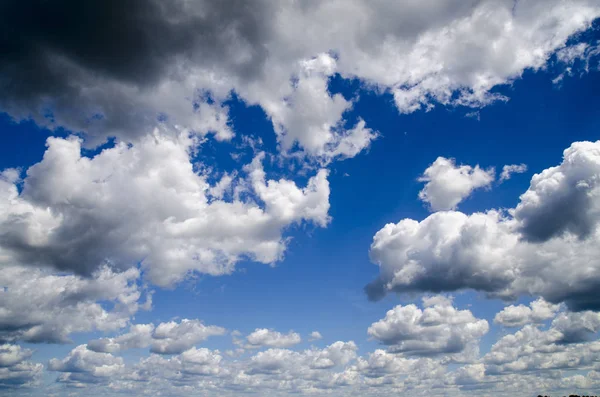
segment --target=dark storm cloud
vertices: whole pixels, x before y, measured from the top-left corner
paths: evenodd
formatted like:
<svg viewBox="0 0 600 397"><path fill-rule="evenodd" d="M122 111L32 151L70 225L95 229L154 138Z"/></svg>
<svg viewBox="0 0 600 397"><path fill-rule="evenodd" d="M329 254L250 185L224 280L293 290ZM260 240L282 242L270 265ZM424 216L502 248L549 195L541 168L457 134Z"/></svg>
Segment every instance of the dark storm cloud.
<svg viewBox="0 0 600 397"><path fill-rule="evenodd" d="M40 111L51 100L52 106L67 114L66 128L85 129L90 117L85 98L94 90L96 97L92 104L103 110L108 126L114 129L131 127L126 125L129 117L115 93L98 95L107 81L118 82L142 91L159 83L166 75L173 79L189 65L201 65L248 79L260 72L266 51L262 44L267 24L262 23L263 18L270 18L263 1L226 0L218 1L94 0L89 1L63 0L52 1L38 0L31 1L7 0L0 4L0 87L2 94L0 108L19 118ZM77 113L87 112L85 117Z"/></svg>

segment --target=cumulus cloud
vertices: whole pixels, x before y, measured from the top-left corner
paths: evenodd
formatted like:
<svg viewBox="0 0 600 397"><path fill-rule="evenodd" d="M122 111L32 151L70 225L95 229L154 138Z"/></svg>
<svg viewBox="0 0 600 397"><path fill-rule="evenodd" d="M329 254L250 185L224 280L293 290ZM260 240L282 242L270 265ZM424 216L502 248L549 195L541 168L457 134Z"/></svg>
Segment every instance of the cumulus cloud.
<svg viewBox="0 0 600 397"><path fill-rule="evenodd" d="M527 171L527 165L525 164L515 164L511 165L504 165L501 173L499 181L500 183L504 181L509 180L512 176L514 174L518 174L523 173Z"/></svg>
<svg viewBox="0 0 600 397"><path fill-rule="evenodd" d="M1 362L7 359L7 355L14 354L6 350L11 350L18 349L18 347L7 348L7 344L0 347L0 390L4 390L11 393L11 390L19 388L29 388L37 385L42 377L44 365L36 363L20 360L11 365L2 365ZM18 350L16 354L20 354L22 352Z"/></svg>
<svg viewBox="0 0 600 397"><path fill-rule="evenodd" d="M272 264L282 258L287 244L281 232L289 225L308 221L324 227L328 222L329 196L328 172L322 168L302 189L287 179L268 180L261 164L263 155L259 153L248 169L251 199L235 198L229 201L208 197L211 188L204 176L196 172L190 158L195 140L183 132L176 140L157 131L133 145L121 143L90 158L81 155L81 141L74 138L49 138L47 150L42 161L29 168L22 182L22 191L17 187L19 175L12 170L5 171L0 179L0 262L53 267L86 275L105 265L124 270L140 263L150 281L161 286L170 285L182 279L190 272L218 275L231 273L237 261L244 257L258 262Z"/></svg>
<svg viewBox="0 0 600 397"><path fill-rule="evenodd" d="M412 304L404 306L400 305L387 312L385 318L371 325L368 330L369 335L388 346L389 350L392 352L418 356L429 356L457 354L469 349L478 351L477 348L480 338L488 332L489 327L487 321L475 318L469 310L457 310L448 299L440 297L423 299L423 310Z"/></svg>
<svg viewBox="0 0 600 397"><path fill-rule="evenodd" d="M138 269L132 268L124 272L118 273L104 267L94 273L90 279L72 275L56 275L44 270L15 266L7 266L0 271L0 340L12 341L64 343L69 342L69 335L74 332L103 331L114 331L124 327L128 324L131 316L141 309L149 309L151 302L149 293L144 300L144 290L139 283L140 274Z"/></svg>
<svg viewBox="0 0 600 397"><path fill-rule="evenodd" d="M597 309L600 305L595 292L600 284L597 267L599 232L597 227L598 217L598 182L600 178L600 142L575 142L564 153L564 159L561 165L547 169L533 177L528 191L522 195L516 209L507 212L495 210L468 215L453 211L435 213L420 222L412 219L405 219L396 224L388 224L375 235L370 252L371 260L380 266L380 277L367 286L366 290L372 299L380 298L387 292L452 291L471 289L482 291L491 296L514 298L519 295L537 295L552 303L566 302L572 310Z"/></svg>
<svg viewBox="0 0 600 397"><path fill-rule="evenodd" d="M600 359L600 346L597 340L593 340L600 327L599 317L598 313L588 311L580 313L560 313L552 322L547 331L533 325L527 325L513 334L506 335L496 342L482 360L486 367L486 371L491 374L512 373L520 373L529 371L576 368L581 370L592 367L593 363Z"/></svg>
<svg viewBox="0 0 600 397"><path fill-rule="evenodd" d="M457 166L454 159L449 159L442 157L438 157L435 162L428 167L417 181L425 182L425 186L419 193L419 198L430 206L431 210L435 211L455 209L459 203L469 196L475 189L487 187L495 180L495 171L492 167L486 170L482 169L477 165L473 167L466 165Z"/></svg>
<svg viewBox="0 0 600 397"><path fill-rule="evenodd" d="M560 309L560 305L554 305L545 301L540 298L530 303L529 307L522 305L511 305L506 307L500 312L495 315L494 322L500 324L505 327L521 327L527 324L537 324L547 320L553 318L558 310Z"/></svg>
<svg viewBox="0 0 600 397"><path fill-rule="evenodd" d="M281 333L273 330L265 329L257 329L246 337L247 343L246 347L249 348L274 347L281 348L290 347L300 343L301 339L300 335L292 331L286 334Z"/></svg>
<svg viewBox="0 0 600 397"><path fill-rule="evenodd" d="M89 383L108 382L112 377L121 373L125 367L124 360L120 357L116 357L109 353L100 353L89 350L86 345L80 345L75 348L63 360L54 358L49 361L48 368L51 371L56 371L64 373L59 379L59 381L75 385L75 386Z"/></svg>
<svg viewBox="0 0 600 397"><path fill-rule="evenodd" d="M323 337L320 332L316 331L314 331L310 333L309 337L309 341L316 341L322 339Z"/></svg>
<svg viewBox="0 0 600 397"><path fill-rule="evenodd" d="M530 241L545 241L553 237L560 236L567 232L583 239L593 233L600 217L600 207L598 198L600 194L600 142L596 142L576 142L564 151L562 163L558 166L549 168L540 173L533 176L528 190L520 197L520 201L515 210L515 218L521 222L521 231L524 238Z"/></svg>
<svg viewBox="0 0 600 397"><path fill-rule="evenodd" d="M222 2L179 0L166 5L158 1L112 1L91 5L65 0L51 6L40 0L27 7L15 0L2 4L2 53L7 54L0 65L1 85L8 94L0 100L0 108L18 119L32 118L40 125L86 132L91 144L109 136L131 137L142 135L157 123L186 126L201 135L213 132L218 139L229 139L233 134L228 124L227 100L232 90L248 104L259 104L272 120L283 149L295 141L311 155L324 151L344 157L368 146L369 134L361 133L362 139L352 138L351 151L343 130L336 127L350 105L346 99L326 92L327 78L336 72L347 78L357 78L382 91L391 92L401 113L431 107L435 103L479 107L504 97L490 93L492 87L518 79L525 69L541 69L556 50L562 49L570 36L588 27L600 11L595 1L477 1L409 2L356 0L349 5L346 1L332 0L302 4L294 2L274 3L266 1L254 2L251 7L233 0Z"/></svg>
<svg viewBox="0 0 600 397"><path fill-rule="evenodd" d="M201 342L205 341L208 337L224 335L226 331L224 328L216 326L208 326L197 320L184 319L178 322L173 321L159 324L156 328L153 324L139 324L131 326L129 332L113 338L106 338L90 341L87 346L91 351L113 353L132 348L145 348L150 347L151 352L159 354L178 354L188 349Z"/></svg>

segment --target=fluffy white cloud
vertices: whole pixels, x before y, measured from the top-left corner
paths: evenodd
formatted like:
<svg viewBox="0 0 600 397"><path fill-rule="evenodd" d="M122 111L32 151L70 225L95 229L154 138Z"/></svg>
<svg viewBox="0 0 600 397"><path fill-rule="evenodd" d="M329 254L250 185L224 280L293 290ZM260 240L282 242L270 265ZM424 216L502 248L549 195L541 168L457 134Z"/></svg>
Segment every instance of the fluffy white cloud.
<svg viewBox="0 0 600 397"><path fill-rule="evenodd" d="M560 308L560 305L554 305L545 301L540 298L530 303L529 307L522 305L511 305L506 307L494 317L494 322L502 325L506 327L521 327L527 324L537 324L554 317L556 313Z"/></svg>
<svg viewBox="0 0 600 397"><path fill-rule="evenodd" d="M149 309L151 302L150 295L146 294L145 302L142 297L144 290L139 284L139 269L132 268L122 273L116 273L105 267L98 270L89 279L73 275L56 275L47 271L17 266L8 266L0 270L0 339L12 341L21 340L32 342L54 342L63 343L68 342L70 333L98 330L113 331L125 327L129 322L130 317L141 309Z"/></svg>
<svg viewBox="0 0 600 397"><path fill-rule="evenodd" d="M600 345L595 338L596 334L600 328L600 317L598 313L590 312L580 313L560 313L553 321L549 329L543 330L532 325L527 325L513 334L506 335L493 345L490 352L483 357L487 373L494 374L543 370L576 368L581 370L592 367L594 363L600 361Z"/></svg>
<svg viewBox="0 0 600 397"><path fill-rule="evenodd" d="M246 337L247 343L246 347L249 348L274 347L281 348L290 347L300 343L301 339L300 335L292 331L286 334L281 333L273 330L265 329L257 329Z"/></svg>
<svg viewBox="0 0 600 397"><path fill-rule="evenodd" d="M2 389L10 392L11 389L31 387L37 385L42 375L44 366L39 363L34 363L26 361L22 361L12 366L6 367L0 367L0 389Z"/></svg>
<svg viewBox="0 0 600 397"><path fill-rule="evenodd" d="M588 311L579 313L561 312L556 315L548 329L541 325L526 325L515 333L502 336L482 358L475 354L470 358L475 361L456 369L449 365L456 353L433 351L425 357L407 352L376 349L359 358L356 343L338 341L322 349L295 350L272 348L250 356L243 354L227 359L219 351L193 347L172 356L151 354L125 366L123 359L108 353L91 352L87 345L78 346L63 359L50 359L49 371L59 371L58 381L73 386L86 387L86 393L150 392L156 394L179 394L192 390L228 396L250 393L284 396L292 393L300 395L328 395L332 394L378 396L410 391L417 395L427 395L433 389L441 388L448 393L484 389L491 394L518 389L534 392L541 390L557 390L578 385L593 387L600 385L600 378L594 370L600 360L600 347L595 337L600 328L600 314ZM425 308L404 323L391 321L398 310L394 309L383 320L370 327L380 332L418 327L402 334L447 346L446 341L457 337L458 332L470 334L488 326L485 321L475 319L469 311L454 309L446 297L436 296L425 299ZM587 375L575 378L556 372L570 369L587 370ZM20 349L11 348L11 356Z"/></svg>
<svg viewBox="0 0 600 397"><path fill-rule="evenodd" d="M511 298L521 295L539 295L551 303L565 302L574 310L600 308L596 292L600 282L597 262L600 233L597 227L599 210L598 201L600 174L600 142L575 142L564 153L564 159L561 165L547 169L532 178L531 185L515 209L506 213L494 210L468 215L454 211L434 213L420 222L410 219L405 219L396 224L388 224L375 235L370 252L372 261L380 266L380 277L367 287L367 291L374 300L389 291L405 292L416 291L454 291L467 288L485 292L490 295Z"/></svg>
<svg viewBox="0 0 600 397"><path fill-rule="evenodd" d="M224 335L226 331L224 328L216 326L207 326L198 320L184 319L178 322L173 321L159 324L155 328L153 324L139 324L131 326L129 332L113 338L105 338L91 341L87 344L89 349L98 352L114 353L120 351L133 348L145 348L149 347L153 353L164 354L178 354L188 349L201 342L205 341L208 337Z"/></svg>
<svg viewBox="0 0 600 397"><path fill-rule="evenodd" d="M515 164L511 165L504 165L501 173L499 181L500 183L504 181L509 180L512 176L514 174L518 174L523 173L527 171L527 165L525 164Z"/></svg>
<svg viewBox="0 0 600 397"><path fill-rule="evenodd" d="M419 198L428 204L433 211L455 209L459 203L469 196L476 189L489 186L495 180L495 172L493 168L486 170L482 169L477 165L473 167L466 165L457 166L454 159L447 159L443 157L438 157L424 172L424 173L418 180L425 183L424 187L419 193Z"/></svg>
<svg viewBox="0 0 600 397"><path fill-rule="evenodd" d="M468 310L457 310L448 299L440 297L423 299L423 311L413 304L404 306L400 305L387 312L385 318L372 324L368 330L368 334L389 347L388 349L392 352L418 356L448 355L454 359L465 360L458 355L466 350L467 355L472 352L478 353L479 339L488 332L489 327L486 320L478 319Z"/></svg>
<svg viewBox="0 0 600 397"><path fill-rule="evenodd" d="M5 171L0 179L0 264L17 262L27 265L47 265L88 275L105 264L122 269L141 264L150 280L161 286L173 284L194 271L212 275L220 275L232 272L237 261L244 258L271 264L282 258L287 243L281 232L289 225L307 220L324 227L329 221L329 187L326 170L321 170L309 180L306 187L300 188L287 179L267 180L261 165L263 155L259 154L248 168L251 199L233 198L231 202L209 197L210 186L206 181L206 177L195 172L190 157L197 142L185 132L174 138L157 131L132 145L121 143L90 158L81 155L81 142L74 138L49 138L47 150L42 161L29 168L23 182L23 189L19 192L17 173L13 170Z"/></svg>
<svg viewBox="0 0 600 397"><path fill-rule="evenodd" d="M310 333L309 337L309 341L314 341L322 339L323 337L320 332L316 331L314 331Z"/></svg>
<svg viewBox="0 0 600 397"><path fill-rule="evenodd" d="M197 320L189 320L185 319L178 323L174 322L162 323L157 326L153 334L153 341L151 345L151 350L156 353L165 354L178 354L187 349L211 336L220 335L224 335L226 331L224 328L215 326L206 326Z"/></svg>

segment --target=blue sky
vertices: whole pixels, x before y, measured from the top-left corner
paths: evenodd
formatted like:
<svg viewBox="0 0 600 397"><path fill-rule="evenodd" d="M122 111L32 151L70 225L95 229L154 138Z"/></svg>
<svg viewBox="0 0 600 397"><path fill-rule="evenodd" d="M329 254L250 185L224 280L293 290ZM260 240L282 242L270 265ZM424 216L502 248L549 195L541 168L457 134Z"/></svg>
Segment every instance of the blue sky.
<svg viewBox="0 0 600 397"><path fill-rule="evenodd" d="M127 23L142 10L137 3L113 9L127 42L113 42L100 13L94 27L42 25L35 14L21 29L10 58L0 62L0 82L8 90L0 103L0 189L0 287L0 394L13 395L207 395L395 395L399 393L469 395L475 388L490 396L525 390L530 394L600 393L600 305L594 292L600 284L597 244L600 207L600 113L598 55L600 6L594 1L550 2L547 14L537 13L544 2L467 2L459 7L451 1L422 8L412 2L307 5L305 11L288 4L275 11L269 1L241 13L211 5L209 20L197 12L208 3L199 1L186 6L176 1L172 12L192 15L193 24L167 22L166 11L154 4L139 27ZM167 40L196 33L197 25L214 34L168 46ZM66 1L57 6L85 22L85 12ZM333 34L324 22L332 11L343 23ZM322 42L294 25L295 17L312 27ZM27 18L16 2L7 8L17 21ZM507 165L526 165L503 180L501 173ZM385 17L387 13L407 14L403 24ZM146 32L149 26L164 32L164 41ZM368 295L366 285L378 285L380 296ZM275 12L273 27L260 18ZM35 4L41 16L45 5Z"/></svg>

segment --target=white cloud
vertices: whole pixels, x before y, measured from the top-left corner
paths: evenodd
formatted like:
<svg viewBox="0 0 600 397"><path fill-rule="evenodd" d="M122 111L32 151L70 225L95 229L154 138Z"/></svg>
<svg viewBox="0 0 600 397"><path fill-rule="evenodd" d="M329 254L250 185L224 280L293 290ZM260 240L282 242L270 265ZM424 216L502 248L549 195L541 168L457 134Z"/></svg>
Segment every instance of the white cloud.
<svg viewBox="0 0 600 397"><path fill-rule="evenodd" d="M600 142L576 142L564 152L564 161L560 166L549 168L533 177L528 191L523 195L515 210L510 210L508 214L496 210L468 215L458 212L437 212L420 222L410 219L405 219L396 224L388 224L375 235L370 252L372 261L380 266L380 277L366 288L372 298L377 298L389 291L405 292L418 291L454 291L467 288L485 292L489 295L513 298L519 295L538 295L551 303L566 302L574 311L600 307L595 292L600 284L596 269L600 232L597 227L599 210L596 197L600 191L597 186L600 179Z"/></svg>
<svg viewBox="0 0 600 397"><path fill-rule="evenodd" d="M79 385L87 383L107 382L113 377L121 373L125 367L124 360L120 357L116 357L109 353L100 353L89 350L86 345L79 345L70 352L67 357L61 360L55 358L50 360L48 364L48 370L62 372L63 374L59 379L59 381L75 385Z"/></svg>
<svg viewBox="0 0 600 397"><path fill-rule="evenodd" d="M310 333L309 337L309 341L316 341L322 339L323 337L320 332L316 331L314 331Z"/></svg>
<svg viewBox="0 0 600 397"><path fill-rule="evenodd" d="M272 330L266 329L257 329L247 336L246 339L248 343L245 347L250 348L273 347L281 348L290 347L300 343L301 339L300 335L292 331L285 334Z"/></svg>
<svg viewBox="0 0 600 397"><path fill-rule="evenodd" d="M424 298L423 303L424 309L422 310L413 304L404 306L400 305L387 312L385 318L371 325L368 330L369 335L386 345L391 352L419 356L425 356L446 355L456 360L464 360L469 358L460 356L465 350L467 355L473 351L478 352L477 348L480 338L488 332L489 327L487 321L475 318L469 310L457 310L447 298Z"/></svg>
<svg viewBox="0 0 600 397"><path fill-rule="evenodd" d="M70 333L99 330L104 331L114 331L126 326L131 316L141 309L149 309L151 302L149 294L142 302L143 289L139 284L140 273L135 267L121 273L116 273L105 267L101 268L88 279L73 275L56 275L47 271L17 266L2 267L0 274L0 339L12 341L21 340L32 342L40 342L63 343L68 342Z"/></svg>
<svg viewBox="0 0 600 397"><path fill-rule="evenodd" d="M91 341L87 344L89 349L98 352L102 352L113 353L132 348L145 348L149 347L153 353L164 354L178 354L188 349L212 336L221 336L227 332L224 328L216 326L207 326L198 320L183 319L178 322L173 321L159 324L156 328L153 324L139 324L131 326L129 332L112 338L105 338Z"/></svg>
<svg viewBox="0 0 600 397"><path fill-rule="evenodd" d="M506 307L494 317L494 322L502 325L506 327L521 327L527 324L537 324L554 317L556 313L560 308L560 305L553 305L540 298L530 303L529 307L522 305L511 305Z"/></svg>
<svg viewBox="0 0 600 397"><path fill-rule="evenodd" d="M0 368L12 367L13 366L20 363L31 356L32 351L28 349L23 349L21 346L9 344L2 344L0 347Z"/></svg>
<svg viewBox="0 0 600 397"><path fill-rule="evenodd" d="M80 142L76 139L49 138L44 159L27 170L22 192L17 189L15 171L6 171L0 181L0 262L30 265L51 265L59 269L89 274L105 264L124 269L140 263L150 281L161 286L170 285L182 279L190 272L220 275L231 273L237 260L249 258L258 262L272 264L282 258L287 244L282 232L287 226L305 221L324 227L328 222L329 196L328 171L320 170L302 189L289 179L267 180L261 164L263 155L259 153L248 169L251 188L255 201L235 198L231 201L216 199L209 201L207 195L211 188L203 176L195 172L190 157L196 141L183 132L176 140L156 131L131 146L121 142L91 158L82 156Z"/></svg>
<svg viewBox="0 0 600 397"><path fill-rule="evenodd" d="M590 312L582 313L561 313L553 320L549 329L543 330L532 325L527 325L515 333L504 336L493 345L490 352L483 357L487 372L491 374L512 373L520 373L529 371L576 368L580 370L592 367L594 363L600 360L600 346L594 336L600 329L600 318L598 313Z"/></svg>
<svg viewBox="0 0 600 397"><path fill-rule="evenodd" d="M434 211L455 209L459 203L469 196L476 189L483 188L491 185L495 178L495 172L493 168L486 170L481 169L477 164L474 168L468 165L463 165L457 166L454 159L447 159L443 157L438 157L424 172L424 173L418 180L426 183L424 187L419 193L419 199L429 204L430 208Z"/></svg>
<svg viewBox="0 0 600 397"><path fill-rule="evenodd" d="M504 165L501 173L499 181L500 183L504 181L509 180L512 176L514 174L518 174L523 173L527 171L527 165L525 164L515 164L511 165Z"/></svg>
<svg viewBox="0 0 600 397"><path fill-rule="evenodd" d="M353 342L336 342L322 349L296 350L273 348L248 356L244 354L227 358L217 350L193 347L176 355L168 356L153 354L128 363L112 354L92 352L86 345L77 346L63 359L50 359L48 370L61 372L57 381L86 389L86 393L113 391L132 393L175 394L193 390L227 396L251 393L263 395L284 396L292 393L300 395L358 394L368 396L390 395L410 391L416 395L425 395L438 388L450 393L484 389L490 394L516 390L536 392L540 390L557 390L579 384L594 387L600 384L600 378L594 370L600 358L600 347L594 337L600 329L600 314L588 311L580 313L559 312L547 330L541 325L527 325L513 334L501 335L485 356L473 355L470 362L456 369L450 364L455 353L432 351L425 356L411 356L409 352L393 352L377 349L358 357L358 346ZM447 346L445 341L477 332L485 321L476 319L468 310L456 310L444 296L435 296L424 299L424 309L406 322L390 322L393 310L381 321L371 327L402 329L413 329L407 335L431 343L439 342ZM589 372L576 379L558 372L570 369ZM470 341L478 346L479 336Z"/></svg>

